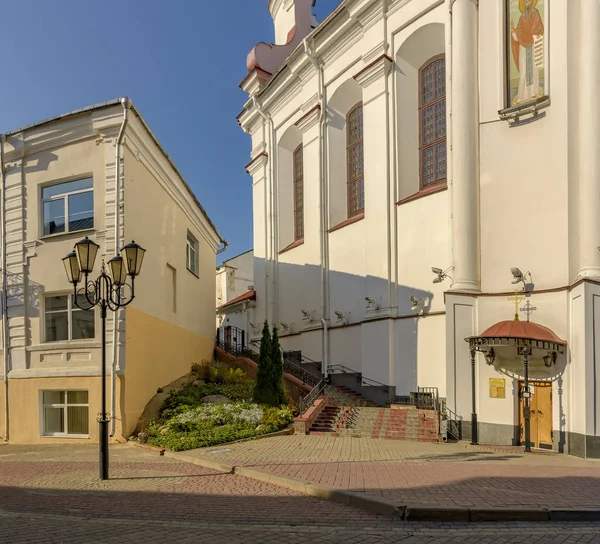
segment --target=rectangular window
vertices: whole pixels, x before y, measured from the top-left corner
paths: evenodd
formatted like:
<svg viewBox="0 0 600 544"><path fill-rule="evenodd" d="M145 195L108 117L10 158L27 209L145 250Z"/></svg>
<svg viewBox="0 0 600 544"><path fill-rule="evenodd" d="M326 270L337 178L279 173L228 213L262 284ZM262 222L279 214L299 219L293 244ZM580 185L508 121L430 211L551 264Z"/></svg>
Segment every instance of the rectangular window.
<svg viewBox="0 0 600 544"><path fill-rule="evenodd" d="M294 226L295 240L301 240L304 236L303 207L303 149L302 144L294 151L293 158L293 180L294 202Z"/></svg>
<svg viewBox="0 0 600 544"><path fill-rule="evenodd" d="M363 143L363 106L361 102L350 111L347 117L347 197L348 218L364 213L364 166Z"/></svg>
<svg viewBox="0 0 600 544"><path fill-rule="evenodd" d="M197 276L199 275L198 258L198 241L188 232L187 238L186 249L186 266L188 270Z"/></svg>
<svg viewBox="0 0 600 544"><path fill-rule="evenodd" d="M47 390L41 392L41 401L43 436L62 436L87 437L89 433L89 414L88 391L75 391L77 390L65 391Z"/></svg>
<svg viewBox="0 0 600 544"><path fill-rule="evenodd" d="M420 96L419 113L420 141L419 145L420 161L420 189L439 183L444 183L447 177L446 154L446 89L445 60L444 55L439 55L429 60L419 71Z"/></svg>
<svg viewBox="0 0 600 544"><path fill-rule="evenodd" d="M52 295L44 298L45 342L53 342L86 339L95 337L95 317L93 309L81 310L74 302L73 295ZM84 295L78 295L78 301L80 306L84 308L89 307Z"/></svg>
<svg viewBox="0 0 600 544"><path fill-rule="evenodd" d="M77 231L94 228L94 212L93 179L88 178L51 185L42 188L42 205L43 235L49 235Z"/></svg>

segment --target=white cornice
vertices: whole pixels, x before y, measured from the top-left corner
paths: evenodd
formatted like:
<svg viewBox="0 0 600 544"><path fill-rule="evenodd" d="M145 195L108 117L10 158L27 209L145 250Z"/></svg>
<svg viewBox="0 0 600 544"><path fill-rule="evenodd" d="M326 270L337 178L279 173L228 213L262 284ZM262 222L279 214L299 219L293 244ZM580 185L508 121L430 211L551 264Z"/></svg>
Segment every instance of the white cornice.
<svg viewBox="0 0 600 544"><path fill-rule="evenodd" d="M252 160L246 167L247 173L253 177L262 169L264 169L268 163L269 158L267 153L262 153Z"/></svg>
<svg viewBox="0 0 600 544"><path fill-rule="evenodd" d="M392 60L385 55L380 57L354 76L354 78L364 89L376 81L389 74L392 64Z"/></svg>
<svg viewBox="0 0 600 544"><path fill-rule="evenodd" d="M302 117L296 123L297 128L303 133L309 130L315 126L319 120L321 116L321 109L320 105L316 105L311 109Z"/></svg>

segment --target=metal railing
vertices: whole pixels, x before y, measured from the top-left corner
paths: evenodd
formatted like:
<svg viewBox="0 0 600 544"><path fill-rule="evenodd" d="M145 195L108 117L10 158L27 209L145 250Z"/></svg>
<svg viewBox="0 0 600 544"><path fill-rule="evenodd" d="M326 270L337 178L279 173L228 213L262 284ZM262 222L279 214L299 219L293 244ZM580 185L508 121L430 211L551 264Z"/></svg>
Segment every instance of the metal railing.
<svg viewBox="0 0 600 544"><path fill-rule="evenodd" d="M308 369L293 362L284 356L284 372L285 372L297 378L304 383L312 387L318 384L322 379L322 377L315 374Z"/></svg>
<svg viewBox="0 0 600 544"><path fill-rule="evenodd" d="M244 330L234 326L225 326L217 329L216 346L234 355L239 356L243 353L246 348L245 337L245 332Z"/></svg>
<svg viewBox="0 0 600 544"><path fill-rule="evenodd" d="M447 425L447 435L452 437L457 440L462 440L462 418L454 412L447 408L446 410L447 418L446 417Z"/></svg>
<svg viewBox="0 0 600 544"><path fill-rule="evenodd" d="M325 382L322 378L311 390L307 395L300 399L299 408L300 415L304 414L314 403L319 396L322 395L325 389Z"/></svg>
<svg viewBox="0 0 600 544"><path fill-rule="evenodd" d="M335 373L342 373L348 375L354 375L356 379L359 384L364 386L373 387L380 389L385 392L389 392L389 386L364 376L362 372L358 372L354 370L339 364L335 364L328 367L328 371L330 374Z"/></svg>

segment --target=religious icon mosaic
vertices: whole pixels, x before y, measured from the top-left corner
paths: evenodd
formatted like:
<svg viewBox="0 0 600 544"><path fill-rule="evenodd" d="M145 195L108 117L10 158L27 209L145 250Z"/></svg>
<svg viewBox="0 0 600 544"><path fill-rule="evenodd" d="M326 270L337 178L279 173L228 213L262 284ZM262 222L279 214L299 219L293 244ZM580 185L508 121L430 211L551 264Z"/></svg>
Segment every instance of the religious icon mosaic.
<svg viewBox="0 0 600 544"><path fill-rule="evenodd" d="M507 10L506 32L507 36L507 107L514 107L540 98L548 94L547 81L546 50L547 46L546 15L548 0L506 0Z"/></svg>

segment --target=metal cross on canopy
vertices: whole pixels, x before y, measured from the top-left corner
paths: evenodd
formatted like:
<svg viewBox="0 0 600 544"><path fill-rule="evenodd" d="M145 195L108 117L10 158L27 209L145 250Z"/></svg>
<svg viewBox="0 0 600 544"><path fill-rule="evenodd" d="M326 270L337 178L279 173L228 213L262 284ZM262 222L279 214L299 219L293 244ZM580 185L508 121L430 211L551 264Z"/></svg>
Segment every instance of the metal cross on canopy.
<svg viewBox="0 0 600 544"><path fill-rule="evenodd" d="M515 321L519 321L519 317L518 313L519 309L518 307L520 303L524 300L525 300L525 296L522 293L516 292L511 296L506 299L514 303L515 307L515 311L514 318Z"/></svg>
<svg viewBox="0 0 600 544"><path fill-rule="evenodd" d="M527 300L526 305L525 303L524 307L520 308L520 311L525 313L527 317L527 322L529 322L530 318L530 316L533 312L537 310L537 308L531 304L529 300Z"/></svg>

